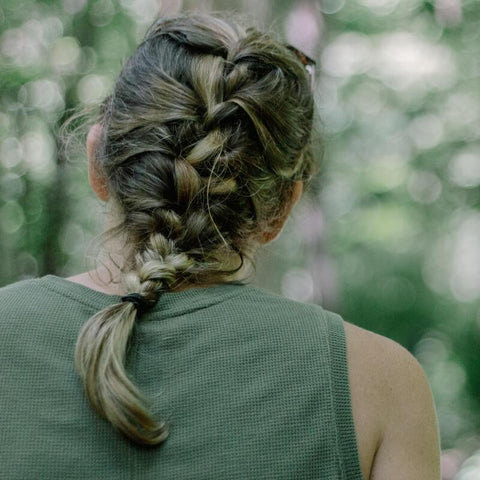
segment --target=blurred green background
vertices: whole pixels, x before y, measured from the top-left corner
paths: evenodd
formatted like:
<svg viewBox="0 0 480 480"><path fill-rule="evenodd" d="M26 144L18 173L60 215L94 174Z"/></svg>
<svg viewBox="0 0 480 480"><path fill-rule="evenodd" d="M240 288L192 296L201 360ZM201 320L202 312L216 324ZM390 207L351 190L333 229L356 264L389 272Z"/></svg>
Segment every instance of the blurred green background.
<svg viewBox="0 0 480 480"><path fill-rule="evenodd" d="M318 303L358 325L394 339L414 353L429 377L436 403L442 438L443 479L467 480L480 479L480 211L480 1L449 0L386 0L262 1L58 0L44 1L2 0L0 6L0 286L49 273L65 277L89 269L87 247L102 228L102 206L91 194L87 180L85 151L66 156L59 147L58 129L76 108L96 104L109 93L124 60L132 51L155 16L185 10L233 10L247 15L256 27L273 29L281 38L296 45L318 61L316 89L318 124L316 131L323 139L325 152L319 177L295 209L280 238L263 251L254 283L297 300Z"/></svg>

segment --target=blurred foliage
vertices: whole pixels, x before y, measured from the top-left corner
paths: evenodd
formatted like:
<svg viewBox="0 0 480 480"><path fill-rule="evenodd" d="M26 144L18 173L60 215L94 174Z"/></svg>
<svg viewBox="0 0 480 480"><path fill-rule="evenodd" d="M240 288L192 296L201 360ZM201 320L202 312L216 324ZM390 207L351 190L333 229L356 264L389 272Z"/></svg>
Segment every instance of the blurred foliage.
<svg viewBox="0 0 480 480"><path fill-rule="evenodd" d="M76 107L94 105L109 93L122 64L156 15L186 9L229 9L248 14L259 27L268 27L318 60L321 72L316 76L316 94L320 133L327 149L318 181L298 205L279 239L267 248L261 258L256 283L300 301L316 302L342 314L345 319L398 341L416 355L428 375L436 402L442 435L444 479L480 478L480 465L475 450L480 448L480 312L480 211L480 2L456 0L389 0L259 1L60 0L41 1L2 0L0 11L0 243L0 285L49 273L66 276L91 268L85 261L87 245L102 230L101 207L88 188L85 151L66 157L59 147L58 129Z"/></svg>

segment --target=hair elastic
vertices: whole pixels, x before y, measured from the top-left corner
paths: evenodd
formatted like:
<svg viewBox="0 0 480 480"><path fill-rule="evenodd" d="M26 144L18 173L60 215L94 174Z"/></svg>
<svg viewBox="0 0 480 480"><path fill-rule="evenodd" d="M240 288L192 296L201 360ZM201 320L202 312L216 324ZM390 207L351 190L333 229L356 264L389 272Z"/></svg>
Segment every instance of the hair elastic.
<svg viewBox="0 0 480 480"><path fill-rule="evenodd" d="M147 310L152 306L150 302L146 299L146 297L138 293L130 293L125 296L121 297L122 302L131 302L135 307L139 315L140 314Z"/></svg>

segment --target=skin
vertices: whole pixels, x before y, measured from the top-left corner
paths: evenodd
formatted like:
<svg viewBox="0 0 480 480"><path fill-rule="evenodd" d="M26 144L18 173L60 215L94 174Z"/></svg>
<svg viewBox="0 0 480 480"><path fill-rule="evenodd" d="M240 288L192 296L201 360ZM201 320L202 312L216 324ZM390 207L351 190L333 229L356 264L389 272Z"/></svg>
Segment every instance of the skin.
<svg viewBox="0 0 480 480"><path fill-rule="evenodd" d="M365 480L440 480L440 444L437 419L429 383L420 364L406 349L392 340L356 326L348 322L344 322L347 345L347 357L353 418L356 432L361 468ZM101 127L95 124L89 132L87 139L87 151L89 162L89 180L92 188L100 200L108 203L109 197L105 180L97 169L94 156L95 146L101 134ZM114 266L108 263L94 271L86 272L67 279L107 294L123 294L115 281L109 282L99 281L100 277L108 278L107 272L116 270ZM283 218L277 223L272 233L263 235L264 244L273 241L280 233L290 212L303 193L303 182L296 182L292 198Z"/></svg>
<svg viewBox="0 0 480 480"><path fill-rule="evenodd" d="M415 358L403 347L390 339L358 327L348 322L344 322L347 341L347 356L354 422L357 435L362 471L365 479L378 480L440 480L440 444L438 426L434 404L429 384L423 369Z"/></svg>

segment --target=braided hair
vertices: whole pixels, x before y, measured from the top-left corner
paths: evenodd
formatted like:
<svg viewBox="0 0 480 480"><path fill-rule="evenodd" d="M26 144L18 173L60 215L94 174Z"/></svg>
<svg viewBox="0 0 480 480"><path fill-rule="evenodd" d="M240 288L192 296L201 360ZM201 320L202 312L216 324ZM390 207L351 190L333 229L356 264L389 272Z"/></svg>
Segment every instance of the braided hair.
<svg viewBox="0 0 480 480"><path fill-rule="evenodd" d="M144 39L122 68L111 95L101 104L96 122L104 128L94 156L106 181L110 197L118 206L123 220L114 230L128 239L129 253L121 270L125 292L140 295L153 306L163 291L172 291L184 284L199 285L226 282L246 265L253 265L253 255L260 243L260 234L274 228L275 220L281 217L295 181L309 182L315 172L311 143L313 100L308 74L299 59L284 45L269 35L217 16L202 14L182 14L157 20L148 30ZM127 376L124 365L127 347L138 313L135 303L122 302L107 307L88 320L79 333L75 354L75 363L92 407L132 441L146 445L158 445L168 437L168 423L154 419L148 401ZM224 269L226 258L238 258L232 269Z"/></svg>

